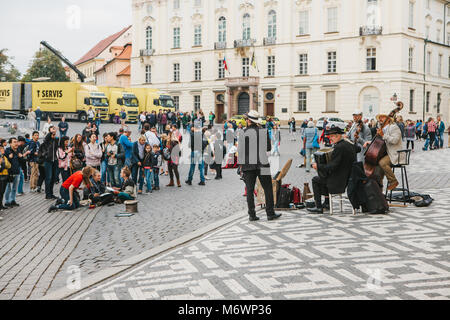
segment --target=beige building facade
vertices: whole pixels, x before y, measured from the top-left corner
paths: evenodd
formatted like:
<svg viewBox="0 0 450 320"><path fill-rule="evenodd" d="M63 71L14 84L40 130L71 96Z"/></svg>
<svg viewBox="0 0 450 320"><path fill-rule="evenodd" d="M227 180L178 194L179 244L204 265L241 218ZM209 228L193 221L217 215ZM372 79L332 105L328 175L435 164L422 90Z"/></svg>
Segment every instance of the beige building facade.
<svg viewBox="0 0 450 320"><path fill-rule="evenodd" d="M157 88L172 95L182 112L200 108L205 112L213 111L219 116L224 114L228 117L254 109L263 115L273 115L285 121L292 117L301 120L306 118L337 117L348 121L356 108L363 110L366 118L374 118L376 114L389 112L394 108L390 99L395 93L406 105L402 112L403 118L416 120L440 114L449 122L450 90L450 10L447 1L431 0L208 0L133 0L133 50L131 60L131 86L145 86Z"/></svg>

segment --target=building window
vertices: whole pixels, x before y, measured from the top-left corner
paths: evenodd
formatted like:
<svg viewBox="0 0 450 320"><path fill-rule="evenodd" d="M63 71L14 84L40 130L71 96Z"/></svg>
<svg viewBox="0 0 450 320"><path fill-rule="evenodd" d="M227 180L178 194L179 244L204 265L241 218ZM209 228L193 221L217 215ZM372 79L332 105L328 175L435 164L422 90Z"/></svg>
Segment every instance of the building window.
<svg viewBox="0 0 450 320"><path fill-rule="evenodd" d="M299 57L299 74L302 75L307 75L308 73L308 54L300 54Z"/></svg>
<svg viewBox="0 0 450 320"><path fill-rule="evenodd" d="M331 7L333 8L328 8L327 13L328 11L328 32L337 32L338 30L338 8L336 7Z"/></svg>
<svg viewBox="0 0 450 320"><path fill-rule="evenodd" d="M430 101L430 96L431 92L428 91L426 94L426 112L429 113Z"/></svg>
<svg viewBox="0 0 450 320"><path fill-rule="evenodd" d="M201 7L202 3L202 1L200 0L195 0L194 5L196 7Z"/></svg>
<svg viewBox="0 0 450 320"><path fill-rule="evenodd" d="M408 111L413 112L414 112L414 95L415 91L414 90L410 90L410 110Z"/></svg>
<svg viewBox="0 0 450 320"><path fill-rule="evenodd" d="M199 95L195 95L194 98L194 111L197 112L201 110L201 97Z"/></svg>
<svg viewBox="0 0 450 320"><path fill-rule="evenodd" d="M375 71L376 69L376 48L368 48L367 51L366 65L367 71Z"/></svg>
<svg viewBox="0 0 450 320"><path fill-rule="evenodd" d="M334 91L327 91L326 94L326 111L329 112L335 112L336 109L335 104L336 92Z"/></svg>
<svg viewBox="0 0 450 320"><path fill-rule="evenodd" d="M179 109L179 96L173 96L174 105L176 110L178 111Z"/></svg>
<svg viewBox="0 0 450 320"><path fill-rule="evenodd" d="M223 58L222 60L221 58L218 62L218 78L220 79L224 79L225 77L225 66Z"/></svg>
<svg viewBox="0 0 450 320"><path fill-rule="evenodd" d="M442 75L442 60L443 56L444 55L440 54L438 60L438 76L441 77Z"/></svg>
<svg viewBox="0 0 450 320"><path fill-rule="evenodd" d="M378 26L379 24L379 13L378 0L367 0L367 25L370 26Z"/></svg>
<svg viewBox="0 0 450 320"><path fill-rule="evenodd" d="M431 72L431 54L432 54L431 52L427 52L427 73L430 74Z"/></svg>
<svg viewBox="0 0 450 320"><path fill-rule="evenodd" d="M194 46L201 46L202 42L202 30L201 25L196 25L194 31Z"/></svg>
<svg viewBox="0 0 450 320"><path fill-rule="evenodd" d="M173 29L173 48L180 48L180 27L177 27Z"/></svg>
<svg viewBox="0 0 450 320"><path fill-rule="evenodd" d="M218 35L218 42L221 43L225 43L226 41L226 21L225 17L221 17L219 20L218 29L219 34Z"/></svg>
<svg viewBox="0 0 450 320"><path fill-rule="evenodd" d="M304 35L309 34L309 11L301 11L299 14L299 35Z"/></svg>
<svg viewBox="0 0 450 320"><path fill-rule="evenodd" d="M248 58L243 58L242 61L242 76L245 77L249 77L249 65L250 59Z"/></svg>
<svg viewBox="0 0 450 320"><path fill-rule="evenodd" d="M250 21L250 16L249 14L245 14L243 18L243 40L249 40L251 36Z"/></svg>
<svg viewBox="0 0 450 320"><path fill-rule="evenodd" d="M179 9L180 7L180 0L173 0L173 5L174 9Z"/></svg>
<svg viewBox="0 0 450 320"><path fill-rule="evenodd" d="M275 76L275 56L268 56L268 76Z"/></svg>
<svg viewBox="0 0 450 320"><path fill-rule="evenodd" d="M328 56L327 71L329 73L336 73L337 69L336 53L335 51L333 52L328 52Z"/></svg>
<svg viewBox="0 0 450 320"><path fill-rule="evenodd" d="M298 111L301 112L306 112L307 110L307 92L298 92Z"/></svg>
<svg viewBox="0 0 450 320"><path fill-rule="evenodd" d="M201 62L195 62L194 67L194 71L195 81L201 81Z"/></svg>
<svg viewBox="0 0 450 320"><path fill-rule="evenodd" d="M147 50L151 50L152 48L152 26L151 28L150 26L146 28L146 48Z"/></svg>
<svg viewBox="0 0 450 320"><path fill-rule="evenodd" d="M180 80L180 65L179 63L175 63L174 65L173 63L173 81L175 82L179 82Z"/></svg>
<svg viewBox="0 0 450 320"><path fill-rule="evenodd" d="M409 28L414 28L414 3L415 2L411 1L409 3Z"/></svg>
<svg viewBox="0 0 450 320"><path fill-rule="evenodd" d="M268 19L268 38L271 38L276 39L277 31L277 19L276 12L273 10L269 12Z"/></svg>
<svg viewBox="0 0 450 320"><path fill-rule="evenodd" d="M146 65L145 70L145 82L147 83L151 83L151 65Z"/></svg>
<svg viewBox="0 0 450 320"><path fill-rule="evenodd" d="M408 65L408 71L413 72L414 53L414 48L409 48Z"/></svg>

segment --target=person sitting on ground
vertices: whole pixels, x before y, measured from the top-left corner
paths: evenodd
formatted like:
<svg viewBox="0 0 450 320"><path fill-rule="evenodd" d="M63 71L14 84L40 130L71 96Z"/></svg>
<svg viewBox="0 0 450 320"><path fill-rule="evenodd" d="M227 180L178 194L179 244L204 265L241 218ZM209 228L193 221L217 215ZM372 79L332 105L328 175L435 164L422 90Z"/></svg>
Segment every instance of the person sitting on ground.
<svg viewBox="0 0 450 320"><path fill-rule="evenodd" d="M127 167L124 167L121 171L121 177L123 181L121 188L114 188L115 192L114 193L117 197L117 202L122 203L125 201L131 200L135 200L136 196L136 189L134 181L130 178L131 174L131 170Z"/></svg>
<svg viewBox="0 0 450 320"><path fill-rule="evenodd" d="M74 210L80 207L80 202L78 193L76 192L80 187L82 182L87 188L91 188L90 177L94 174L95 170L94 168L87 166L82 171L78 171L73 174L64 182L60 188L61 199L58 199L55 205L51 206L48 211L49 213L54 211L61 210Z"/></svg>
<svg viewBox="0 0 450 320"><path fill-rule="evenodd" d="M101 174L99 171L95 171L91 179L90 180L91 184L91 188L86 190L90 191L89 192L88 197L93 205L97 205L99 206L107 204L113 201L113 196L111 193L109 198L103 197L106 193L107 193L105 184L101 182Z"/></svg>

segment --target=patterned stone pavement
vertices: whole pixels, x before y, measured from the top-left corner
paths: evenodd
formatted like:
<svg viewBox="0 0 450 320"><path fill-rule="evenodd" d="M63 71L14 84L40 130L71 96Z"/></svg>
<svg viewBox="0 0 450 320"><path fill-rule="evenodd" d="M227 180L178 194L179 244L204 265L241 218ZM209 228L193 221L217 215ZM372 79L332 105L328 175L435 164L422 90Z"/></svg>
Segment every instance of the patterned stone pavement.
<svg viewBox="0 0 450 320"><path fill-rule="evenodd" d="M352 216L348 207L345 214L318 216L311 216L304 212L286 213L281 220L271 223L263 222L251 224L244 218L229 226L202 239L143 264L133 270L73 297L75 299L234 299L450 299L450 231L450 216L448 210L450 203L450 188L430 192L438 199L432 208L418 209L395 209L389 215L369 216L364 215Z"/></svg>
<svg viewBox="0 0 450 320"><path fill-rule="evenodd" d="M450 174L445 168L450 158L450 149L437 151L414 153L411 160L413 164L408 169L412 190L429 193L436 199L430 208L392 208L390 215L372 216L364 215L352 216L350 208L346 207L346 213L332 216L312 216L303 211L286 213L280 221L268 223L263 220L259 223L249 224L244 217L232 225L172 252L146 262L132 270L76 295L74 299L339 299L450 299L449 227L450 223L449 207L450 201ZM293 169L287 181L299 172Z"/></svg>

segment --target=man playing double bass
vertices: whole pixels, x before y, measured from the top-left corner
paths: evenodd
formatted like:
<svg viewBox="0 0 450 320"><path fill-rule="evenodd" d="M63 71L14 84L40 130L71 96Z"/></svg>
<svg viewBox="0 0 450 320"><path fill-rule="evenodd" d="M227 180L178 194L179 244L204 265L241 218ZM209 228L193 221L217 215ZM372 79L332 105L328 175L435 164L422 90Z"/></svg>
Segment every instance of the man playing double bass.
<svg viewBox="0 0 450 320"><path fill-rule="evenodd" d="M332 153L330 162L327 164L312 164L313 168L324 174L327 177L323 178L317 176L312 179L312 183L316 208L308 209L309 212L315 214L322 214L324 208L329 209L329 194L341 194L345 192L351 172L352 166L356 159L356 149L354 145L343 138L344 132L339 127L334 127L327 131L327 133L330 137L330 142L334 145L334 149ZM322 204L321 199L321 195L325 195L325 203Z"/></svg>
<svg viewBox="0 0 450 320"><path fill-rule="evenodd" d="M362 149L357 155L357 162L364 162L365 154L365 148L369 145L372 140L372 135L370 129L367 125L363 123L362 119L363 115L362 111L356 109L353 115L353 124L347 135L348 139L354 143L354 144Z"/></svg>
<svg viewBox="0 0 450 320"><path fill-rule="evenodd" d="M398 151L402 149L402 135L401 131L399 127L394 121L394 120L387 115L381 114L376 117L378 122L385 123L386 120L389 124L382 129L381 128L377 130L377 134L385 141L387 150L387 155L380 160L378 164L382 169L388 180L388 190L390 191L396 189L399 183L390 165L394 165L398 164ZM380 180L383 181L383 175Z"/></svg>

